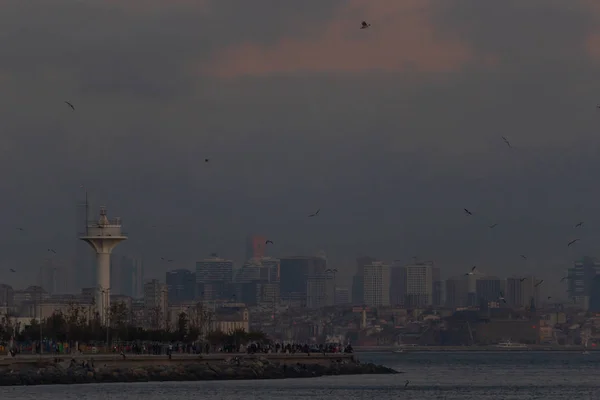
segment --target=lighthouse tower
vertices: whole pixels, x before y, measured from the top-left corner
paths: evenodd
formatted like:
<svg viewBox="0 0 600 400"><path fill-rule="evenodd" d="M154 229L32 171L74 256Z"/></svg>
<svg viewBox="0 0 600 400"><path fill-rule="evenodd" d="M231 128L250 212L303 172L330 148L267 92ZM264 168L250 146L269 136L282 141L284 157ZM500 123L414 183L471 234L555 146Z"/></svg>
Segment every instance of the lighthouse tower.
<svg viewBox="0 0 600 400"><path fill-rule="evenodd" d="M78 238L88 243L93 248L96 253L97 260L96 293L95 297L96 307L103 325L109 325L110 295L110 256L114 248L121 242L128 239L121 231L121 222L120 218L108 219L106 211L106 207L100 207L100 219L96 222L87 222L85 234Z"/></svg>

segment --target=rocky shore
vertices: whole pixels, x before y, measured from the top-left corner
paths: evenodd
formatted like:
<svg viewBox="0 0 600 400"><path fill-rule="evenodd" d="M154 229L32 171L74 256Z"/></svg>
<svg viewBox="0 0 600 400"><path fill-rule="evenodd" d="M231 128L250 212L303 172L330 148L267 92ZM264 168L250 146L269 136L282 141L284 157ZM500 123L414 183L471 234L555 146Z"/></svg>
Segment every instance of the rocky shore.
<svg viewBox="0 0 600 400"><path fill-rule="evenodd" d="M231 359L219 362L204 362L200 360L173 363L128 365L128 363L117 363L113 365L96 365L102 362L83 362L58 360L5 367L0 372L0 386L93 383L118 382L190 381L225 380L304 378L331 375L384 374L399 373L392 369L370 363L365 364L349 359L333 359L325 363L299 363L291 365L263 358L232 357Z"/></svg>

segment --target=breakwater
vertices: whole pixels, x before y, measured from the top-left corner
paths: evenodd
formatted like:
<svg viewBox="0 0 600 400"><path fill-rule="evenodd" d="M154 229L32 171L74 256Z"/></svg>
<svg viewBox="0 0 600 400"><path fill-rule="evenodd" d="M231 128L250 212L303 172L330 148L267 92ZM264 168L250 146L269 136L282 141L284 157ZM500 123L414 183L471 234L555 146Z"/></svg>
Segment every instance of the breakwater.
<svg viewBox="0 0 600 400"><path fill-rule="evenodd" d="M113 357L41 358L34 360L0 360L0 386L20 385L67 384L119 382L186 381L264 379L303 378L330 375L374 374L392 374L398 372L386 367L369 363L364 364L349 355L290 355L264 355L258 356L236 355L213 357L204 356L169 358L164 356L117 358Z"/></svg>

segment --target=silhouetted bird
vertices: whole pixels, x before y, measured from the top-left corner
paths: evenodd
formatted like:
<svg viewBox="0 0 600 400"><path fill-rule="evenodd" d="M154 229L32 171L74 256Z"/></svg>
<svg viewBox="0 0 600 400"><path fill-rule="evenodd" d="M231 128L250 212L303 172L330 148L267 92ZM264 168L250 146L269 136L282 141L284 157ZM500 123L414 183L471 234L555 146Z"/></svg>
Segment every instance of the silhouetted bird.
<svg viewBox="0 0 600 400"><path fill-rule="evenodd" d="M571 279L570 278L569 276L565 277L562 277L560 281L561 282L562 282L567 279Z"/></svg>
<svg viewBox="0 0 600 400"><path fill-rule="evenodd" d="M366 29L370 27L371 25L372 24L365 22L367 21L362 21L361 26L360 30L361 29Z"/></svg>
<svg viewBox="0 0 600 400"><path fill-rule="evenodd" d="M72 108L73 112L75 109L75 108L70 102L66 101L65 102L68 106Z"/></svg>
<svg viewBox="0 0 600 400"><path fill-rule="evenodd" d="M549 300L553 297L549 296L548 295L547 300Z"/></svg>
<svg viewBox="0 0 600 400"><path fill-rule="evenodd" d="M525 260L527 260L527 256L523 255L521 255L519 256Z"/></svg>
<svg viewBox="0 0 600 400"><path fill-rule="evenodd" d="M53 249L49 249L46 251L54 253L55 255L56 253L57 252Z"/></svg>
<svg viewBox="0 0 600 400"><path fill-rule="evenodd" d="M309 215L308 217L314 217L318 215L320 211L320 209L319 209L314 213Z"/></svg>
<svg viewBox="0 0 600 400"><path fill-rule="evenodd" d="M410 381L408 380L406 380L404 387L405 388L407 388L408 384L409 386Z"/></svg>
<svg viewBox="0 0 600 400"><path fill-rule="evenodd" d="M534 285L534 287L537 287L542 284L544 280L540 280L537 284Z"/></svg>
<svg viewBox="0 0 600 400"><path fill-rule="evenodd" d="M506 300L505 300L503 292L502 291L500 292L499 301L503 301L501 302L506 303Z"/></svg>
<svg viewBox="0 0 600 400"><path fill-rule="evenodd" d="M582 227L584 223L585 222L580 222L576 224L575 227L577 228L578 227Z"/></svg>
<svg viewBox="0 0 600 400"><path fill-rule="evenodd" d="M464 208L465 213L468 215L473 215L472 212L471 213L468 209Z"/></svg>
<svg viewBox="0 0 600 400"><path fill-rule="evenodd" d="M509 141L503 136L502 137L503 141L506 143L509 148L513 148L512 147Z"/></svg>
<svg viewBox="0 0 600 400"><path fill-rule="evenodd" d="M492 229L498 225L499 224L495 223L491 225L490 224L489 228Z"/></svg>
<svg viewBox="0 0 600 400"><path fill-rule="evenodd" d="M568 247L569 247L581 239L578 238L576 239L575 239L571 241L568 243Z"/></svg>
<svg viewBox="0 0 600 400"><path fill-rule="evenodd" d="M269 240L266 240L265 245L272 244L274 244L273 241Z"/></svg>
<svg viewBox="0 0 600 400"><path fill-rule="evenodd" d="M8 270L12 273L16 273L16 270L15 270L11 268Z"/></svg>
<svg viewBox="0 0 600 400"><path fill-rule="evenodd" d="M473 266L470 272L466 273L465 272L465 276L469 275L473 275L476 268L476 266Z"/></svg>
<svg viewBox="0 0 600 400"><path fill-rule="evenodd" d="M521 277L520 282L522 282L528 278L522 278Z"/></svg>
<svg viewBox="0 0 600 400"><path fill-rule="evenodd" d="M204 163L208 163L209 161L209 160L207 157L204 161L206 162Z"/></svg>
<svg viewBox="0 0 600 400"><path fill-rule="evenodd" d="M20 227L16 228L17 230L24 231L24 229Z"/></svg>

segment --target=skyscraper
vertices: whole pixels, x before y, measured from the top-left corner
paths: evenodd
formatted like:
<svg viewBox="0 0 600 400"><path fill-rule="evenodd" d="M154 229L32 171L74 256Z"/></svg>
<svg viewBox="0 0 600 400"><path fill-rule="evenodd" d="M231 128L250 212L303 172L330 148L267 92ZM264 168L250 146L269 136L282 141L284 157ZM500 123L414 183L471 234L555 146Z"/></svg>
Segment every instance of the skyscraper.
<svg viewBox="0 0 600 400"><path fill-rule="evenodd" d="M297 257L285 257L280 259L280 296L283 301L287 301L298 306L306 307L309 294L308 290L310 285L310 298L319 297L318 290L323 287L316 284L308 284L309 280L317 280L324 275L327 268L325 259L318 257L295 256Z"/></svg>
<svg viewBox="0 0 600 400"><path fill-rule="evenodd" d="M405 267L406 271L406 299L405 303L406 307L422 307L431 306L433 302L434 276L434 267L430 264L418 263L413 265L409 265Z"/></svg>
<svg viewBox="0 0 600 400"><path fill-rule="evenodd" d="M352 303L356 305L364 305L364 265L370 265L378 260L374 258L367 256L361 256L356 258L356 265L357 269L352 281Z"/></svg>
<svg viewBox="0 0 600 400"><path fill-rule="evenodd" d="M381 262L373 262L363 266L363 283L364 304L371 307L388 306L390 305L390 270L388 265Z"/></svg>
<svg viewBox="0 0 600 400"><path fill-rule="evenodd" d="M596 275L600 274L600 261L594 258L586 256L574 263L573 267L569 268L568 273L568 292L570 297L578 304L582 306L588 304L591 293L592 282Z"/></svg>
<svg viewBox="0 0 600 400"><path fill-rule="evenodd" d="M201 298L209 301L221 299L230 299L233 294L226 290L233 281L233 261L220 258L215 256L196 263L196 280L197 286L196 291Z"/></svg>
<svg viewBox="0 0 600 400"><path fill-rule="evenodd" d="M258 235L254 234L247 237L246 246L246 261L255 258L262 258L266 256L265 250L266 248L266 242L267 238L262 235Z"/></svg>
<svg viewBox="0 0 600 400"><path fill-rule="evenodd" d="M196 278L195 273L185 269L179 269L166 272L166 283L168 291L168 297L170 302L174 304L191 301L195 300Z"/></svg>

